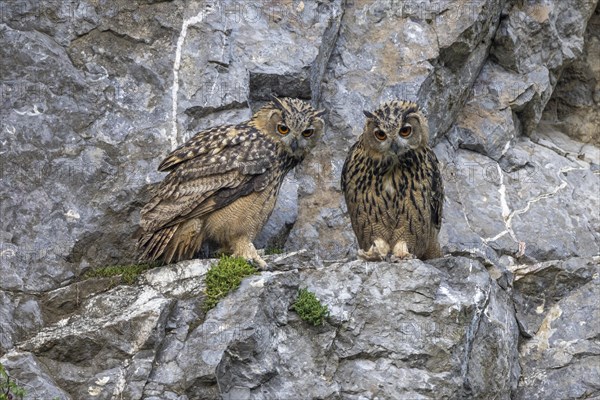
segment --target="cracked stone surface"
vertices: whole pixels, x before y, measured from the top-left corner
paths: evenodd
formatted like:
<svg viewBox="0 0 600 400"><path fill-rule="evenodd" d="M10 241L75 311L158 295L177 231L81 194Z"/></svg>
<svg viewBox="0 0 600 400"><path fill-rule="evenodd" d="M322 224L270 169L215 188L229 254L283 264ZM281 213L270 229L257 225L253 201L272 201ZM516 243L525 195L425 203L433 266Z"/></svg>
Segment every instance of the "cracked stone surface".
<svg viewBox="0 0 600 400"><path fill-rule="evenodd" d="M599 303L600 227L599 42L600 10L597 0L506 1L502 0L389 1L309 0L244 2L225 0L31 2L16 0L0 4L0 361L27 391L26 398L97 399L296 398L448 398L575 399L600 397ZM81 280L86 269L132 262L140 209L151 186L163 177L155 168L168 152L200 129L244 120L273 93L303 98L326 110L326 133L311 156L284 181L273 215L257 239L257 247L287 251L279 256L267 256L273 270L251 278L206 315L202 307L207 261L191 261L150 270L133 286L123 286L118 278ZM363 110L397 97L418 101L429 116L432 145L442 165L446 195L440 240L446 258L439 260L372 264L355 261L356 243L338 184L344 159L364 124ZM290 308L299 287L312 290L332 311L324 327L307 326Z"/></svg>
<svg viewBox="0 0 600 400"><path fill-rule="evenodd" d="M592 398L598 395L598 382L600 378L600 344L598 340L600 336L600 256L589 259L573 259L563 262L549 262L534 266L519 266L516 270L515 291L524 301L518 303L517 311L530 338L521 343L519 350L523 372L516 398L522 399L555 397L562 398Z"/></svg>
<svg viewBox="0 0 600 400"><path fill-rule="evenodd" d="M456 398L462 396L509 398L516 389L519 373L517 343L519 331L514 311L505 292L478 261L459 257L436 260L429 265L415 259L400 264L352 262L313 266L304 259L299 261L310 267L286 271L266 272L246 279L239 288L206 314L202 310L203 278L210 265L209 261L197 260L159 268L145 273L136 286L117 286L84 300L70 315L48 326L7 353L0 360L11 369L14 378L25 381L28 374L39 374L34 387L43 387L46 393L60 393L60 398L139 398L150 399L251 398ZM310 289L332 311L325 325L315 327L300 319L291 307L301 286Z"/></svg>
<svg viewBox="0 0 600 400"><path fill-rule="evenodd" d="M446 217L456 222L442 225L442 242L447 241L446 252L474 249L493 260L501 256L534 262L575 257L588 257L597 255L600 241L600 219L595 207L599 204L597 195L600 191L598 175L592 164L573 157L567 158L522 136L499 162L476 152L459 149L454 151L451 145L442 143L436 147L437 154L445 165L445 186L448 204ZM583 193L591 197L591 201L582 199Z"/></svg>

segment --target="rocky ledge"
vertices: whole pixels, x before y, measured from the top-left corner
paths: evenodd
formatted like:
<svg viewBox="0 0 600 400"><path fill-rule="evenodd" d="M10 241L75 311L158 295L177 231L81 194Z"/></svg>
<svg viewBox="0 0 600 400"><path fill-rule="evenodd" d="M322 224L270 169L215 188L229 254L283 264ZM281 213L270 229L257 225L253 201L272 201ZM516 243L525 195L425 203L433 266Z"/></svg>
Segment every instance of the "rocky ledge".
<svg viewBox="0 0 600 400"><path fill-rule="evenodd" d="M0 359L16 381L25 383L28 399L169 399L186 400L212 398L237 399L309 398L332 399L400 398L405 399L454 399L458 398L535 399L560 394L559 398L591 398L599 395L600 366L600 317L598 308L584 300L600 297L600 261L597 257L516 266L504 272L503 279L493 279L498 274L471 257L447 257L426 262L411 260L398 263L351 261L325 263L304 251L267 258L274 270L251 276L209 312L204 313L204 278L214 260L192 260L143 272L135 285L117 285L108 278L85 280L44 294L42 319L55 321L16 345ZM303 320L291 309L300 288L308 288L330 311L324 324L316 327Z"/></svg>

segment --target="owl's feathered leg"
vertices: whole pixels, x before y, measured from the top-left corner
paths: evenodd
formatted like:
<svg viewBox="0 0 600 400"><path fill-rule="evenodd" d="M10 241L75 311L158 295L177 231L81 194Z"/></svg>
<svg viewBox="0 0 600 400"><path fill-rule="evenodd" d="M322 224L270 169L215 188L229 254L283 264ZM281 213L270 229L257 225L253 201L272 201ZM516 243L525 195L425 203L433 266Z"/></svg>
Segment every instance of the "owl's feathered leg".
<svg viewBox="0 0 600 400"><path fill-rule="evenodd" d="M256 249L251 241L246 238L239 238L233 241L230 245L232 251L232 255L236 257L241 257L253 262L254 262L259 269L264 270L267 268L267 264L259 255Z"/></svg>
<svg viewBox="0 0 600 400"><path fill-rule="evenodd" d="M413 259L416 257L408 251L408 247L406 242L400 239L394 246L390 260L392 262L398 262L404 260Z"/></svg>
<svg viewBox="0 0 600 400"><path fill-rule="evenodd" d="M391 247L389 245L384 239L376 238L368 251L366 251L359 249L358 253L358 257L366 261L382 261L386 259Z"/></svg>

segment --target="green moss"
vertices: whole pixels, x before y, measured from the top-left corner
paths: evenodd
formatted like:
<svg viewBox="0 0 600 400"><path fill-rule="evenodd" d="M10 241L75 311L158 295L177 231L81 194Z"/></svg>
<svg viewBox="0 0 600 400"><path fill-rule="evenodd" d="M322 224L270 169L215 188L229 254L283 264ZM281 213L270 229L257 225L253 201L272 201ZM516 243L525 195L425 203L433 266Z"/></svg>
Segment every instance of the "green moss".
<svg viewBox="0 0 600 400"><path fill-rule="evenodd" d="M280 248L272 247L265 249L265 254L268 255L276 255L283 254L284 252L284 250Z"/></svg>
<svg viewBox="0 0 600 400"><path fill-rule="evenodd" d="M243 258L227 256L222 256L217 264L208 271L206 277L206 299L204 305L205 312L212 309L219 301L229 293L237 288L245 277L252 275L259 272Z"/></svg>
<svg viewBox="0 0 600 400"><path fill-rule="evenodd" d="M3 365L0 362L0 400L10 400L23 399L26 393L24 389L18 385L15 381L10 378Z"/></svg>
<svg viewBox="0 0 600 400"><path fill-rule="evenodd" d="M157 266L157 263L144 263L140 264L124 265L106 266L92 269L86 272L83 276L84 279L95 278L103 278L120 276L122 282L129 285L133 284L141 273Z"/></svg>
<svg viewBox="0 0 600 400"><path fill-rule="evenodd" d="M325 318L329 317L329 311L327 307L321 304L314 294L306 289L300 289L298 297L296 301L292 306L292 307L301 318L315 326L324 324Z"/></svg>

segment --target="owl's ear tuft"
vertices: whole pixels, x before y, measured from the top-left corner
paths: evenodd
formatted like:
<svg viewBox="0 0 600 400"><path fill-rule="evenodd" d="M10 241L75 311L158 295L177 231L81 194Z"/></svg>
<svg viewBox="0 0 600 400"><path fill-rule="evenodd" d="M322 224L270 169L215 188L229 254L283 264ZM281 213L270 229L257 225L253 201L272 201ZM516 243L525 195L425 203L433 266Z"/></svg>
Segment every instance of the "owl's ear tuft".
<svg viewBox="0 0 600 400"><path fill-rule="evenodd" d="M281 101L275 94L271 94L270 96L272 100L272 101L276 107L282 110L284 110L284 107Z"/></svg>
<svg viewBox="0 0 600 400"><path fill-rule="evenodd" d="M327 110L318 110L314 113L314 117L320 117L318 118L322 117L327 114Z"/></svg>
<svg viewBox="0 0 600 400"><path fill-rule="evenodd" d="M363 114L368 118L375 120L376 119L375 115L368 111L364 110L363 109Z"/></svg>

